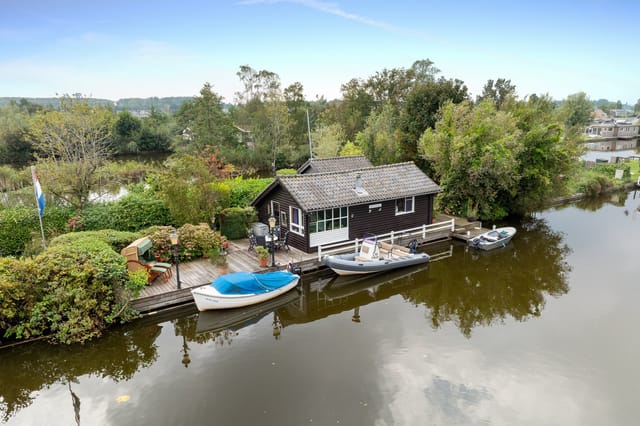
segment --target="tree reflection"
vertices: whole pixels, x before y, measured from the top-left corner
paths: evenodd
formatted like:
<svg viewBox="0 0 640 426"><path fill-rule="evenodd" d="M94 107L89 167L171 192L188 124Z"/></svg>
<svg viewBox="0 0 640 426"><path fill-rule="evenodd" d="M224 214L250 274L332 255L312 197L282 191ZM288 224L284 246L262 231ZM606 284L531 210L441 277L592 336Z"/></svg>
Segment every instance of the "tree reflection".
<svg viewBox="0 0 640 426"><path fill-rule="evenodd" d="M452 320L466 337L470 337L474 327L481 325L487 326L510 317L520 322L539 315L544 308L546 295L557 297L567 293L569 289L566 278L570 268L566 261L570 248L564 244L562 235L551 230L543 220L528 219L522 223L514 240L505 248L486 252L458 246L459 252L449 261L431 263L429 274L429 285L417 287L407 292L408 299L417 305L424 305L429 309L431 325L435 330L445 322Z"/></svg>
<svg viewBox="0 0 640 426"><path fill-rule="evenodd" d="M2 366L0 370L0 414L5 422L20 410L30 405L39 390L57 383L67 383L76 382L78 377L89 375L108 377L117 382L131 379L137 371L152 364L157 359L157 348L154 342L162 327L156 324L138 326L123 327L104 334L101 338L83 345L65 346L54 346L44 342L37 342L0 350L0 358Z"/></svg>

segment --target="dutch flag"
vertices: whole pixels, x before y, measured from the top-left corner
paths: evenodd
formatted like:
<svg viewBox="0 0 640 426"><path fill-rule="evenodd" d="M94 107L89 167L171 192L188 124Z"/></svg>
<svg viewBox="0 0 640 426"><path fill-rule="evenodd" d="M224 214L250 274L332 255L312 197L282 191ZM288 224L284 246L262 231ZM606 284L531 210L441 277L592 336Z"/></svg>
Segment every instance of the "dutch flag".
<svg viewBox="0 0 640 426"><path fill-rule="evenodd" d="M39 216L42 217L44 212L45 206L45 198L35 171L35 167L32 166L32 178L33 178L35 194L39 212Z"/></svg>

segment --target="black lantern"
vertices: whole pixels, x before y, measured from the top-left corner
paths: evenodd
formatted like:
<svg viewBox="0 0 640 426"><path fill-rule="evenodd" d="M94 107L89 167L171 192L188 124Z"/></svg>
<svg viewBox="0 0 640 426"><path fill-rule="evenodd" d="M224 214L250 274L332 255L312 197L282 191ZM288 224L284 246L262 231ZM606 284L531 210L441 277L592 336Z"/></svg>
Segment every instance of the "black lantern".
<svg viewBox="0 0 640 426"><path fill-rule="evenodd" d="M275 236L276 218L272 215L271 215L268 220L271 238L271 244L272 262L271 267L275 267L276 266L275 261Z"/></svg>
<svg viewBox="0 0 640 426"><path fill-rule="evenodd" d="M174 258L176 266L176 268L177 288L180 289L181 287L180 277L179 272L179 239L177 234L175 230L170 234L170 240L172 245L174 249Z"/></svg>

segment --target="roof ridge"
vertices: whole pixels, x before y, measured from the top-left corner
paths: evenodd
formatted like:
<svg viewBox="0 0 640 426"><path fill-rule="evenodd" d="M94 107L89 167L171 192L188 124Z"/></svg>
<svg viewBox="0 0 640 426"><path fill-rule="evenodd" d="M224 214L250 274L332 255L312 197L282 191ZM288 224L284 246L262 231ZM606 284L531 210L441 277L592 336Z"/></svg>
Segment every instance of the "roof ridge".
<svg viewBox="0 0 640 426"><path fill-rule="evenodd" d="M292 178L297 177L305 177L315 176L317 177L331 175L343 175L351 173L355 173L363 171L376 170L401 167L400 166L415 165L414 161L405 161L407 162L396 163L374 166L367 167L358 169L349 170L345 170L326 172L322 172L310 174L281 175L278 175L278 177Z"/></svg>

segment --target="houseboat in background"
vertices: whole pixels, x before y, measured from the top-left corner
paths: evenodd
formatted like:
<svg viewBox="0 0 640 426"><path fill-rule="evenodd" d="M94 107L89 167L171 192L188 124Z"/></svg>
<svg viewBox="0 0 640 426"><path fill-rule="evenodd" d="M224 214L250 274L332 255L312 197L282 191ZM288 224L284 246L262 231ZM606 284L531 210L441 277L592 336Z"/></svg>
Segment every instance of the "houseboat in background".
<svg viewBox="0 0 640 426"><path fill-rule="evenodd" d="M589 141L596 141L622 139L632 139L637 138L640 134L640 122L636 119L624 119L624 120L608 118L594 121L585 130L585 135Z"/></svg>

